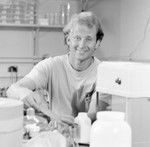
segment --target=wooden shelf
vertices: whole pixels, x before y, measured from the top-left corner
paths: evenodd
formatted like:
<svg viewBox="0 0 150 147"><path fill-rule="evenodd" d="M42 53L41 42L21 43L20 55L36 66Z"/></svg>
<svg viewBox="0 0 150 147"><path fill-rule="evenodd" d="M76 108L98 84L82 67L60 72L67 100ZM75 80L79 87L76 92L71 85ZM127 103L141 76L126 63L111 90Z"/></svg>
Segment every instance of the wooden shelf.
<svg viewBox="0 0 150 147"><path fill-rule="evenodd" d="M6 24L2 23L4 24L0 24L1 29L2 27L5 28L5 27L8 28L6 27L19 28L36 28L49 29L63 29L64 26L60 25L55 25L51 26L47 25L41 25L27 24L12 24L4 23Z"/></svg>

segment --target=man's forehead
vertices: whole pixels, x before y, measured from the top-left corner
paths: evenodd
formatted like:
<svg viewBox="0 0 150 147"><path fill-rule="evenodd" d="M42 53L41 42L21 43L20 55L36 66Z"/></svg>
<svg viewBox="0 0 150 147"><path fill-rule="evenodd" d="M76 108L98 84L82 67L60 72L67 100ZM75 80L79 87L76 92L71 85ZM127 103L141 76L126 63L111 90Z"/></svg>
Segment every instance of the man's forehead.
<svg viewBox="0 0 150 147"><path fill-rule="evenodd" d="M80 34L84 33L82 34L86 33L84 34L90 34L95 35L96 33L96 27L94 26L90 28L88 27L89 26L83 25L78 24L74 26L71 30L71 34L73 34L80 33L78 34L82 33Z"/></svg>

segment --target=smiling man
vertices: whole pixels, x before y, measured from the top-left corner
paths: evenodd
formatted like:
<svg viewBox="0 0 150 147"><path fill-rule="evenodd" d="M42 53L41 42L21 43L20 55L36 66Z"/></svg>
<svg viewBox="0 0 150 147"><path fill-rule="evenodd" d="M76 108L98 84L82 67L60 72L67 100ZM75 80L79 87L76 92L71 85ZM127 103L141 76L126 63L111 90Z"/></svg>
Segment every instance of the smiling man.
<svg viewBox="0 0 150 147"><path fill-rule="evenodd" d="M83 12L73 16L69 23L65 27L63 31L64 32L65 40L68 49L68 53L64 55L58 56L51 58L51 57L40 62L33 68L29 74L28 74L22 79L10 87L7 92L8 97L12 97L17 98L22 100L27 107L33 107L39 111L41 111L50 117L54 117L60 120L68 120L75 117L80 112L88 112L92 96L95 90L96 77L97 73L97 68L100 62L94 55L95 50L98 48L101 42L104 35L99 21L97 17L91 12ZM49 107L46 108L46 103L44 106L44 102L34 91L40 89L45 89L46 87L49 94L50 102ZM95 118L91 116L91 119Z"/></svg>

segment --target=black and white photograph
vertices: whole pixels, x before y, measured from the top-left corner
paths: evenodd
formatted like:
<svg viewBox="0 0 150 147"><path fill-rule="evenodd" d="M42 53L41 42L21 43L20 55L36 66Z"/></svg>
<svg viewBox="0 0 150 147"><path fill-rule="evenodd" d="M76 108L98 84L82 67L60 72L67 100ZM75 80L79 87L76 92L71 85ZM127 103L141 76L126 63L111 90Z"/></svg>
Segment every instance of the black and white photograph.
<svg viewBox="0 0 150 147"><path fill-rule="evenodd" d="M0 0L0 147L150 147L150 65L150 0Z"/></svg>

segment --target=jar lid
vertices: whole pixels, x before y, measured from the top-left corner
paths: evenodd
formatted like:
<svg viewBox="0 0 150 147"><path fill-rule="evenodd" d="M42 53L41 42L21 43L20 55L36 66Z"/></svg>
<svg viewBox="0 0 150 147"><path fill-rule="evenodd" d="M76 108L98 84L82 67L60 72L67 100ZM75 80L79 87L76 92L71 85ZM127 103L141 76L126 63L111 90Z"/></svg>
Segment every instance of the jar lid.
<svg viewBox="0 0 150 147"><path fill-rule="evenodd" d="M79 111L78 116L84 117L87 117L87 113L85 112L80 112Z"/></svg>
<svg viewBox="0 0 150 147"><path fill-rule="evenodd" d="M1 110L2 108L15 107L23 104L21 101L9 98L1 98L0 101L0 106Z"/></svg>
<svg viewBox="0 0 150 147"><path fill-rule="evenodd" d="M21 101L9 98L0 98L0 121L3 120L8 120L13 119L18 117L23 116L23 102L21 102Z"/></svg>
<svg viewBox="0 0 150 147"><path fill-rule="evenodd" d="M30 116L34 116L35 114L35 110L31 107L27 109L27 115Z"/></svg>
<svg viewBox="0 0 150 147"><path fill-rule="evenodd" d="M124 112L114 111L99 111L101 112L97 112L97 119L100 119L102 121L123 121L125 118L125 113Z"/></svg>

